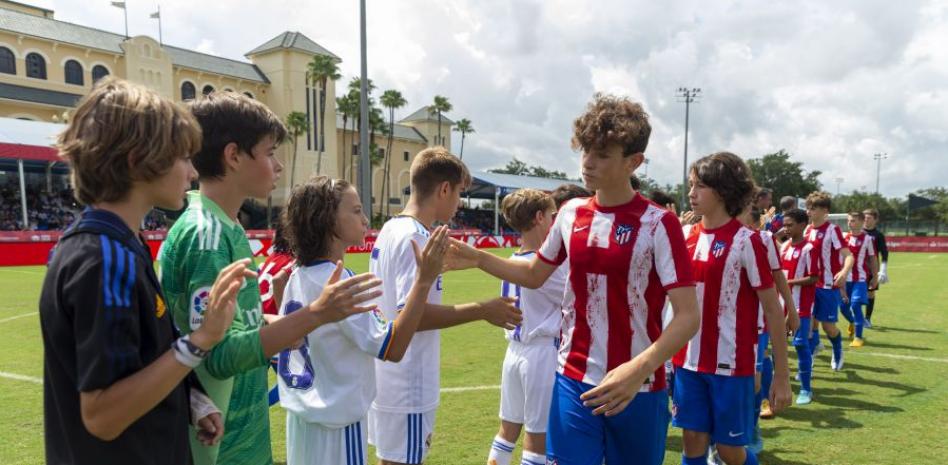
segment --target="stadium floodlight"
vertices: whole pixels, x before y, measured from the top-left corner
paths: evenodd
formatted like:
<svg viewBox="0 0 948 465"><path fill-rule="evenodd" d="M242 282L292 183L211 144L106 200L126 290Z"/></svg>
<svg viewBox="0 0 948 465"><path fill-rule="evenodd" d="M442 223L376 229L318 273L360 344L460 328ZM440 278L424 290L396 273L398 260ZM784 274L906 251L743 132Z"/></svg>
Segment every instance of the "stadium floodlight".
<svg viewBox="0 0 948 465"><path fill-rule="evenodd" d="M687 177L688 157L688 139L690 108L690 104L695 102L701 95L701 88L695 88L679 87L676 92L679 102L685 103L686 110L685 115L685 130L684 145L683 166L682 191L679 209L683 211L686 204L688 194L688 181Z"/></svg>
<svg viewBox="0 0 948 465"><path fill-rule="evenodd" d="M840 188L845 179L842 177L836 177L835 180L837 184L837 186L836 195L839 196L840 194Z"/></svg>
<svg viewBox="0 0 948 465"><path fill-rule="evenodd" d="M880 179L881 165L881 161L888 158L888 153L876 153L873 157L877 164L877 171L875 193L878 196L880 192Z"/></svg>

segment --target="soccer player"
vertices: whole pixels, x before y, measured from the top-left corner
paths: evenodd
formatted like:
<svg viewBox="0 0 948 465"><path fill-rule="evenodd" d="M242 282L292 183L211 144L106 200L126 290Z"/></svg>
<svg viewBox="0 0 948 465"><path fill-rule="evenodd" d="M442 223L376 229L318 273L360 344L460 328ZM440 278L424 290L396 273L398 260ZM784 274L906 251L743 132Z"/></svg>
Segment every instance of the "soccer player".
<svg viewBox="0 0 948 465"><path fill-rule="evenodd" d="M274 187L282 167L273 153L287 133L280 119L257 100L232 92L218 92L193 102L189 108L203 131L203 145L192 160L198 173L200 190L188 193L189 205L168 233L161 260L162 282L177 327L186 333L197 330L203 323L210 283L219 270L234 260L253 257L245 231L237 221L238 212L245 199L266 197ZM237 296L237 313L225 339L213 349L196 371L212 400L224 411L226 432L220 444L210 448L192 443L192 452L197 465L236 463L258 465L272 463L267 388L267 366L272 355L293 344L317 327L366 310L358 305L377 296L379 281L368 273L325 287L319 300L307 303L307 308L264 327L258 281L250 279Z"/></svg>
<svg viewBox="0 0 948 465"><path fill-rule="evenodd" d="M773 349L775 371L774 380L769 396L771 407L777 413L790 403L785 323L782 309L776 293L766 249L758 232L742 225L737 218L754 197L754 185L748 166L737 156L726 151L702 157L691 166L689 198L696 214L701 215L701 222L694 226L686 240L698 286L698 300L702 318L700 330L674 358L675 376L673 425L683 429L683 465L705 464L709 442L713 441L722 460L729 465L758 464L756 455L745 447L750 443L754 425L754 376L759 306L763 307Z"/></svg>
<svg viewBox="0 0 948 465"><path fill-rule="evenodd" d="M865 317L865 328L872 328L871 320L875 303L875 295L878 290L878 285L890 282L887 273L887 263L889 255L885 240L884 234L877 229L879 214L878 210L874 208L870 208L863 211L865 218L865 222L864 231L874 238L877 255L877 260L879 263L879 271L877 275L877 283L875 289L869 288L869 302L867 306Z"/></svg>
<svg viewBox="0 0 948 465"><path fill-rule="evenodd" d="M509 343L504 359L502 371L500 413L501 427L492 444L487 461L488 465L510 465L512 452L522 430L526 428L521 465L546 465L545 438L557 363L562 300L566 285L567 268L561 267L538 289L526 289L507 281L502 282L502 292L504 296L516 298L523 315L523 322L512 330L505 331ZM507 223L520 234L521 246L511 259L526 261L532 260L543 242L551 226L555 211L552 198L541 191L530 189L521 189L505 197L500 207Z"/></svg>
<svg viewBox="0 0 948 465"><path fill-rule="evenodd" d="M300 347L280 352L278 376L281 404L288 411L286 433L288 465L319 464L365 465L367 458L366 415L376 394L374 359L398 362L403 357L423 317L428 293L441 272L443 255L447 245L447 226L434 230L422 253L412 244L418 270L411 284L404 308L392 322L385 321L378 310L354 315L335 323L322 326L307 335ZM324 287L352 276L351 271L343 270L342 263L347 247L363 245L368 224L358 193L348 182L319 176L295 188L284 212L285 229L294 254L302 265L290 276L280 314L290 315L317 296Z"/></svg>
<svg viewBox="0 0 948 465"><path fill-rule="evenodd" d="M171 210L182 209L185 192L195 174L189 157L200 148L201 138L199 123L184 110L150 90L113 77L105 77L80 102L57 141L60 155L68 161L76 200L88 206L68 229L52 253L38 304L45 356L43 385L46 464L178 464L190 462L188 423L194 420L201 443L216 443L224 432L220 413L189 374L204 354L219 342L233 318L236 294L245 278L253 277L246 260L224 266L209 289L205 326L187 336L179 337L166 308L147 244L139 233L144 218L155 206Z"/></svg>
<svg viewBox="0 0 948 465"><path fill-rule="evenodd" d="M792 196L781 197L779 205L780 211L775 214L771 217L765 219L765 229L773 234L777 241L781 243L785 241L786 239L781 232L783 228L783 218L788 211L797 208L797 199Z"/></svg>
<svg viewBox="0 0 948 465"><path fill-rule="evenodd" d="M454 241L446 265L454 269L477 267L501 279L531 289L540 288L562 263L570 267L563 303L562 336L546 441L547 463L565 464L659 464L663 461L669 416L664 364L693 335L698 327L694 285L680 225L675 215L647 200L630 186L629 179L643 162L651 128L643 106L626 98L597 94L584 113L573 122L573 147L582 151L581 167L585 185L596 192L594 197L573 199L562 206L542 246L531 260L504 259ZM667 295L675 308L673 320L662 332L661 312Z"/></svg>
<svg viewBox="0 0 948 465"><path fill-rule="evenodd" d="M436 410L439 403L440 336L437 330L477 320L484 320L502 328L513 329L521 320L521 313L511 298L497 298L486 302L447 306L441 305L443 287L440 275L428 293L424 319L400 363L376 360L377 395L369 413L369 443L376 445L376 454L382 465L397 463L410 464L422 463L431 446ZM410 168L410 197L404 212L385 223L378 236L370 256L370 271L381 278L383 291L379 307L385 320L394 321L403 310L418 273L412 242L422 246L428 242L434 222L449 223L459 207L461 192L469 186L471 178L463 162L442 147L433 147L418 152Z"/></svg>
<svg viewBox="0 0 948 465"><path fill-rule="evenodd" d="M282 221L278 221L274 226L273 239L270 252L264 262L259 267L258 276L264 319L268 320L268 316L276 316L279 312L285 287L291 273L296 265L296 261L289 249L289 245L286 239Z"/></svg>
<svg viewBox="0 0 948 465"><path fill-rule="evenodd" d="M553 200L557 211L568 201L574 198L582 198L594 196L594 193L583 187L575 184L567 183L559 186L550 193L551 197Z"/></svg>
<svg viewBox="0 0 948 465"><path fill-rule="evenodd" d="M792 209L784 212L783 229L788 240L781 247L781 265L790 286L794 302L799 313L800 327L794 332L793 343L798 356L798 377L802 387L796 401L798 405L809 404L812 400L813 392L811 384L812 366L812 356L809 341L811 318L819 273L817 257L811 244L805 240L803 233L809 221L805 211L798 209Z"/></svg>
<svg viewBox="0 0 948 465"><path fill-rule="evenodd" d="M860 210L848 213L848 222L849 232L844 236L844 241L855 260L852 270L847 277L846 292L849 298L849 304L853 316L854 338L850 346L856 348L864 346L863 331L864 319L862 306L868 304L868 288L877 288L877 268L875 247L873 238L863 230L865 216Z"/></svg>
<svg viewBox="0 0 948 465"><path fill-rule="evenodd" d="M854 262L851 252L844 244L841 229L827 219L831 206L831 195L825 192L812 192L806 199L806 208L810 223L803 234L813 246L818 258L818 267L821 275L817 285L813 315L813 320L819 321L827 337L832 344L831 368L835 371L841 370L843 366L842 336L836 325L840 305L845 299L840 290L853 266ZM811 336L811 348L817 345L819 338L818 332L814 331L815 336Z"/></svg>

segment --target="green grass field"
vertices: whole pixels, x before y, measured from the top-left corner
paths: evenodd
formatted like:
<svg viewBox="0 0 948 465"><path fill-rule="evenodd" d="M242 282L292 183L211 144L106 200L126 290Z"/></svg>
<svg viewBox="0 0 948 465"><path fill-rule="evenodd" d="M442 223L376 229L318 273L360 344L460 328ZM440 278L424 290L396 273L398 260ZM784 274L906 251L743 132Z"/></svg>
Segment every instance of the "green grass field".
<svg viewBox="0 0 948 465"><path fill-rule="evenodd" d="M877 328L867 331L867 344L863 349L847 349L845 370L834 374L829 368L828 350L818 356L814 376L815 403L805 407L793 407L774 420L762 422L765 447L761 464L893 464L908 465L944 463L948 458L948 353L947 287L937 284L948 275L948 255L893 254L889 268L892 282L883 288L874 319ZM42 345L36 308L45 267L18 267L0 269L0 464L44 464L42 405ZM429 464L483 464L498 425L499 381L505 342L500 329L479 322L442 332L442 388L481 388L444 391ZM476 271L452 273L444 278L447 304L491 298L499 293L498 281ZM285 460L284 412L277 406L270 411L275 461ZM670 427L665 464L680 464L680 431ZM356 271L367 270L367 255L352 255L347 264Z"/></svg>

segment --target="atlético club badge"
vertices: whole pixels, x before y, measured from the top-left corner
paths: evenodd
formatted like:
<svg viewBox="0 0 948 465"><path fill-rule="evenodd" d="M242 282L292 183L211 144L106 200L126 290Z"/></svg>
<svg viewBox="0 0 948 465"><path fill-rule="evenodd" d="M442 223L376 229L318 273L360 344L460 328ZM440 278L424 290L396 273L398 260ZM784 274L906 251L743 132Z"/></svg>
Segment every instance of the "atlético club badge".
<svg viewBox="0 0 948 465"><path fill-rule="evenodd" d="M726 249L726 243L723 241L717 241L713 244L711 252L715 258L720 258L724 253Z"/></svg>
<svg viewBox="0 0 948 465"><path fill-rule="evenodd" d="M615 240L618 245L624 245L630 241L633 230L632 226L626 225L617 225L615 232Z"/></svg>

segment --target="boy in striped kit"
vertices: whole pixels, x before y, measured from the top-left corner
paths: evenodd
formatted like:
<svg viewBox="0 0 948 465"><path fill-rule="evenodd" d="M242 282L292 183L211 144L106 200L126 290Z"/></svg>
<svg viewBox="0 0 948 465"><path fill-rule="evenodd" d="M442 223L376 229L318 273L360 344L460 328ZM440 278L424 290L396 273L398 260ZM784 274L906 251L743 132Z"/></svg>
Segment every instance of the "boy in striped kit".
<svg viewBox="0 0 948 465"><path fill-rule="evenodd" d="M811 376L812 372L812 354L808 339L811 325L811 316L815 298L816 284L818 277L818 265L812 244L804 240L803 231L809 221L805 211L798 209L792 209L784 213L783 233L789 239L781 246L781 266L787 278L799 316L800 326L794 333L793 344L798 355L798 377L801 384L801 389L796 401L798 405L809 404L812 400Z"/></svg>
<svg viewBox="0 0 948 465"><path fill-rule="evenodd" d="M582 150L582 172L584 183L596 193L593 198L576 198L564 204L537 255L531 260L504 259L455 241L448 262L450 269L477 267L504 280L532 289L539 288L565 262L570 269L563 304L562 334L546 441L547 462L560 465L587 464L662 464L669 416L663 363L696 332L698 320L691 269L679 221L673 214L649 201L632 188L629 179L642 163L651 128L643 106L626 98L597 94L585 113L574 121L573 147ZM663 332L661 314L667 295L674 307L674 317Z"/></svg>
<svg viewBox="0 0 948 465"><path fill-rule="evenodd" d="M673 424L683 429L683 465L706 464L709 441L713 441L722 460L729 465L758 464L756 455L745 447L750 443L754 425L754 382L759 305L763 306L772 342L775 369L774 383L769 394L771 408L777 413L790 402L784 317L774 286L766 249L758 232L742 225L736 218L753 198L754 184L746 164L733 153L719 152L700 159L691 166L689 198L696 214L702 215L701 222L692 228L686 241L694 269L701 320L699 331L672 360L676 368L673 413Z"/></svg>
<svg viewBox="0 0 948 465"><path fill-rule="evenodd" d="M844 242L854 258L854 265L847 277L846 292L849 298L849 310L852 322L850 326L850 333L854 338L850 346L856 348L863 346L864 316L862 306L868 304L868 289L877 287L877 272L876 251L873 237L863 230L865 217L863 213L858 211L848 213L848 226L850 231L844 236Z"/></svg>
<svg viewBox="0 0 948 465"><path fill-rule="evenodd" d="M516 298L518 306L523 313L523 321L512 330L505 330L506 338L509 342L502 369L500 417L501 423L500 429L492 444L487 463L491 465L509 465L513 449L522 429L526 429L521 465L545 465L545 438L553 388L555 379L561 315L561 304L566 284L567 268L559 267L540 289L526 289L507 281L502 282L502 294L506 297ZM529 262L534 258L549 230L555 213L554 203L549 195L534 189L521 189L504 198L501 208L508 225L521 234L521 246L511 259Z"/></svg>

